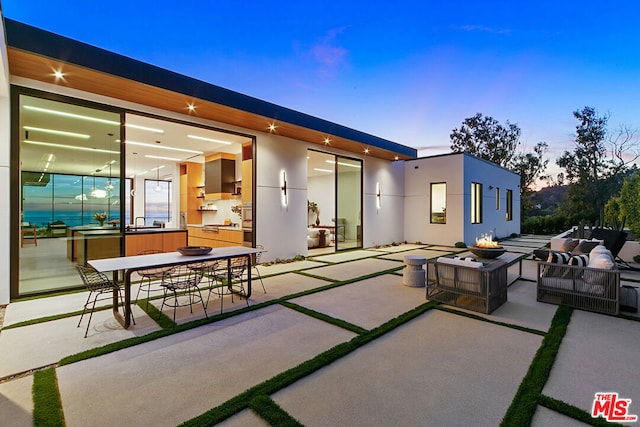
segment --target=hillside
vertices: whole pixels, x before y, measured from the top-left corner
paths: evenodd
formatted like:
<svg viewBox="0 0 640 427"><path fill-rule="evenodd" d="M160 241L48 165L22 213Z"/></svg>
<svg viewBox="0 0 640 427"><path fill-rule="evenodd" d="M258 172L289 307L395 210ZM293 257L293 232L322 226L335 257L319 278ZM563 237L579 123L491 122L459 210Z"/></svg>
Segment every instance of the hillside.
<svg viewBox="0 0 640 427"><path fill-rule="evenodd" d="M568 188L567 184L560 186L554 186L542 188L531 196L531 199L534 206L539 206L539 208L535 211L537 215L545 215L554 213L562 202Z"/></svg>

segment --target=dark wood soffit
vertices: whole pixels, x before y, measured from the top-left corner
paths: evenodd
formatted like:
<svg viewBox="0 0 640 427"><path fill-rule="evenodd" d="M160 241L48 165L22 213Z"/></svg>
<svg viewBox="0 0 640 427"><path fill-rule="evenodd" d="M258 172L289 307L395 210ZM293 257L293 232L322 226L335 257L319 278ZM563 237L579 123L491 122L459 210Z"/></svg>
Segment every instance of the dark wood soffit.
<svg viewBox="0 0 640 427"><path fill-rule="evenodd" d="M413 157L375 147L367 146L362 143L324 133L310 129L207 101L104 73L12 48L8 48L9 69L11 75L59 85L79 90L187 115L216 121L261 132L270 132L269 125L273 123L276 127L272 133L294 139L325 146L325 139L329 137L331 147L363 155L366 149L370 150L367 155L386 160L405 160ZM64 78L56 81L54 73L58 69L64 73ZM196 109L193 113L188 110L188 105L195 105Z"/></svg>

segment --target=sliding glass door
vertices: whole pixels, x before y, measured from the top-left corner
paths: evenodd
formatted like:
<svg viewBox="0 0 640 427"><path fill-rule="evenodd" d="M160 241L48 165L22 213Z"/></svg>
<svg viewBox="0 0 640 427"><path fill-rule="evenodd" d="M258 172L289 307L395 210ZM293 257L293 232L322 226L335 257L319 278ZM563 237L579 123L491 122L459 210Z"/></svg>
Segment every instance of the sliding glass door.
<svg viewBox="0 0 640 427"><path fill-rule="evenodd" d="M337 156L335 166L336 178L336 250L342 250L356 248L360 248L363 246L362 237L362 161L360 160Z"/></svg>

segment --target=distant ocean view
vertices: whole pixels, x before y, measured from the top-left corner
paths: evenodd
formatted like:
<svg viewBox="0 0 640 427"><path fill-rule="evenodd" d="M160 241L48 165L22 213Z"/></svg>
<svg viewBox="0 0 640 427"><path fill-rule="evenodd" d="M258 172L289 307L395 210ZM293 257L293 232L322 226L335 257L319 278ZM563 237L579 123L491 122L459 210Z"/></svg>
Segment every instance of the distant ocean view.
<svg viewBox="0 0 640 427"><path fill-rule="evenodd" d="M24 210L24 220L22 221L37 225L37 227L46 227L51 223L57 221L61 221L65 224L70 227L91 224L98 224L97 220L93 219L95 212L69 211L55 211L57 212L38 210ZM120 220L120 211L110 212L108 220Z"/></svg>

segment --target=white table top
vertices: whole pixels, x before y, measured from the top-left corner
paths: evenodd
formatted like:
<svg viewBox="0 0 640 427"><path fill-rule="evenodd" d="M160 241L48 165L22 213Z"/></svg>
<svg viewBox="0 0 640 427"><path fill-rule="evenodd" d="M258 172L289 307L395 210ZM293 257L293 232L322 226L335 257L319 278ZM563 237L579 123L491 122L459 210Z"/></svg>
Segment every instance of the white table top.
<svg viewBox="0 0 640 427"><path fill-rule="evenodd" d="M100 272L105 272L121 270L138 269L160 266L171 265L179 265L179 264L237 257L264 252L264 250L255 248L240 246L234 246L230 247L215 248L209 253L205 255L189 256L185 256L177 252L160 253L156 254L109 258L93 260L87 261L90 265Z"/></svg>

